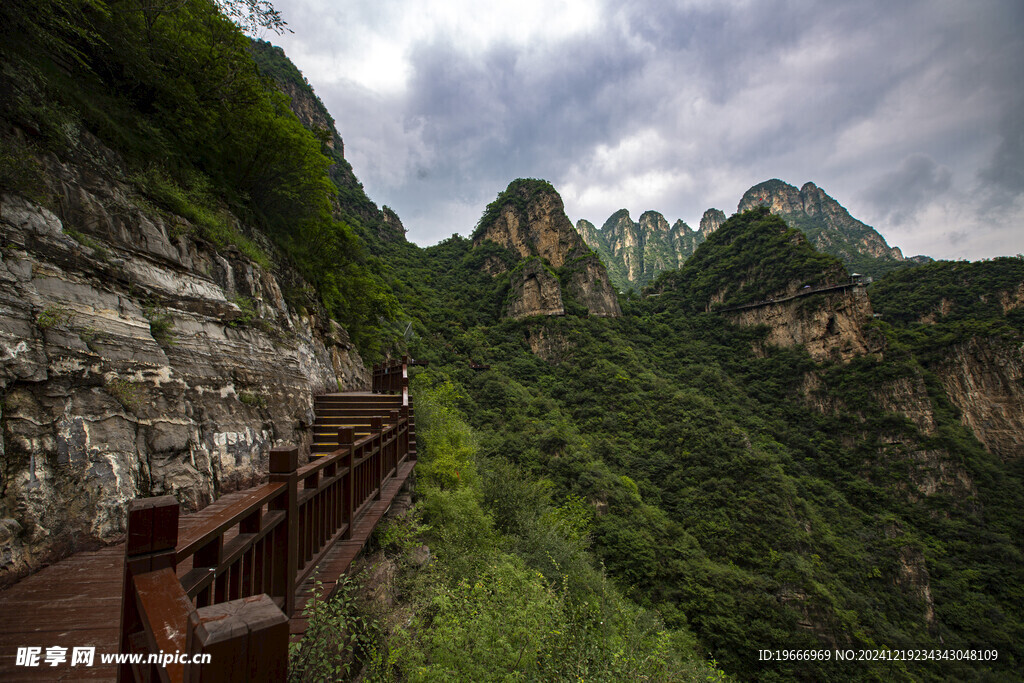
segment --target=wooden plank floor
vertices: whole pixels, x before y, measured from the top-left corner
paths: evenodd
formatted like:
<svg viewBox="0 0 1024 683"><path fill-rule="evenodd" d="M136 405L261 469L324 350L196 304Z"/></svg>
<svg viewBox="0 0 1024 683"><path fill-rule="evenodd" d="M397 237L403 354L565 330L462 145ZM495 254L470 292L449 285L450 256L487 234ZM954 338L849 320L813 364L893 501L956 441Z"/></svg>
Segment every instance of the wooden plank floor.
<svg viewBox="0 0 1024 683"><path fill-rule="evenodd" d="M123 543L95 551L78 553L43 569L0 592L0 681L77 680L116 680L116 666L101 666L100 655L118 653L124 547ZM407 479L415 463L406 460L396 476L386 483L380 500L372 504L357 523L351 540L337 543L322 559L317 573L329 595L341 573L348 568ZM242 491L225 495L203 510L181 517L178 537L187 537L188 532L246 494ZM291 622L292 639L300 639L307 626L301 612L311 594L314 585L312 577L296 589L296 612ZM17 666L16 657L18 647L41 647L40 667ZM96 647L94 666L70 666L73 647ZM66 647L67 662L55 666L45 664L46 647ZM177 569L180 576L189 568L187 563Z"/></svg>

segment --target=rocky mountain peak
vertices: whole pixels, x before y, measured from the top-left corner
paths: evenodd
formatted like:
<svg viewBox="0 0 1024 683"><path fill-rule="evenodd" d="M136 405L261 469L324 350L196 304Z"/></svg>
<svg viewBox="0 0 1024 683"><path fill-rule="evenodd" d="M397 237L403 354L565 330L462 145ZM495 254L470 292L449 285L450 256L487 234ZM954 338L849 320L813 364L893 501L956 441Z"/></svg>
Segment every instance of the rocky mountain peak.
<svg viewBox="0 0 1024 683"><path fill-rule="evenodd" d="M489 241L515 253L524 261L512 271L510 302L504 313L509 317L524 317L532 315L556 315L564 312L563 293L568 293L592 315L618 317L621 313L616 296L604 266L596 254L591 250L566 216L561 198L549 182L532 179L516 179L487 207L473 236L473 244L478 247ZM491 273L496 275L504 271L491 265Z"/></svg>
<svg viewBox="0 0 1024 683"><path fill-rule="evenodd" d="M771 179L751 187L743 196L738 206L739 212L762 206L785 219L789 225L802 231L817 248L840 258L849 270L872 275L880 275L906 261L899 249L888 245L883 237L873 228L852 217L844 207L812 182L807 182L799 189L778 179Z"/></svg>
<svg viewBox="0 0 1024 683"><path fill-rule="evenodd" d="M713 233L725 222L727 217L723 211L715 208L709 208L704 212L699 225L699 233L704 240Z"/></svg>
<svg viewBox="0 0 1024 683"><path fill-rule="evenodd" d="M589 246L597 252L607 264L609 275L620 292L633 287L643 287L662 271L679 267L705 238L680 219L670 224L662 213L650 209L641 214L638 222L633 222L627 209L619 209L607 219L600 230L596 230L588 220L577 223L577 230Z"/></svg>
<svg viewBox="0 0 1024 683"><path fill-rule="evenodd" d="M547 181L531 179L519 179L514 181L486 209L473 236L474 246L488 240L519 253L523 259L538 255L547 260L550 265L557 268L565 264L570 259L586 255L590 251L565 214L563 202L555 189Z"/></svg>

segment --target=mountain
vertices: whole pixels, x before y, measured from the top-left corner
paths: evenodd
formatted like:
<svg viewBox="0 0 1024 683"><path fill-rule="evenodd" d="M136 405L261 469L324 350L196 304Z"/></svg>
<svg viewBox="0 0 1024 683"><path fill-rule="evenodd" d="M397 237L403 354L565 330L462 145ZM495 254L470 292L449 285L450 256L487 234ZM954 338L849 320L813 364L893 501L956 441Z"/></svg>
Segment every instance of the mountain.
<svg viewBox="0 0 1024 683"><path fill-rule="evenodd" d="M609 276L620 292L632 287L640 289L661 272L679 267L694 251L699 244L725 220L724 213L710 208L702 220L700 230L696 232L680 219L670 226L662 214L655 211L643 212L638 222L633 222L627 209L621 209L611 215L599 230L587 220L577 221L576 229L590 247L598 253L608 268Z"/></svg>
<svg viewBox="0 0 1024 683"><path fill-rule="evenodd" d="M926 257L905 258L898 247L889 247L884 238L873 228L853 218L845 208L813 183L808 182L799 189L778 179L773 179L757 184L745 192L737 207L740 212L759 206L767 206L771 212L784 218L788 224L802 231L817 248L840 258L850 271L877 277L895 268L931 260Z"/></svg>
<svg viewBox="0 0 1024 683"><path fill-rule="evenodd" d="M584 308L588 315L618 317L621 313L617 299L602 263L573 228L565 213L561 198L548 182L530 179L519 179L512 182L486 209L473 236L474 247L490 243L518 255L520 262L514 266L511 276L511 291L504 311L508 317L517 318L535 315L561 315L567 310L563 298L571 298ZM502 260L490 259L484 267L493 275L504 273L506 269Z"/></svg>
<svg viewBox="0 0 1024 683"><path fill-rule="evenodd" d="M898 247L889 247L882 236L871 227L853 218L842 206L813 183L806 183L800 190L776 178L756 185L745 192L739 203L738 213L762 206L784 218L788 224L804 233L818 249L838 257L851 272L877 277L895 268L931 261L927 256L905 258ZM653 211L645 212L635 224L626 209L615 212L598 230L590 221L578 220L577 230L588 244L599 254L607 266L612 281L621 292L633 286L639 290L653 280L658 273L680 267L694 252L697 247L726 220L725 213L717 209L707 209L696 232L680 220L670 228L662 215Z"/></svg>

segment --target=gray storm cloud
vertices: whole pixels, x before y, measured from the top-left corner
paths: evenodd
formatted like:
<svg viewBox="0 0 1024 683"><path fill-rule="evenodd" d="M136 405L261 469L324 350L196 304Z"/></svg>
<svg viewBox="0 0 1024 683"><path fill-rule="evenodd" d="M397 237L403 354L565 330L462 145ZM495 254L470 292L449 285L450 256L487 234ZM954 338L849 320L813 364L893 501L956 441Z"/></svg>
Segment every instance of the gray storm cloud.
<svg viewBox="0 0 1024 683"><path fill-rule="evenodd" d="M977 2L651 2L586 4L594 16L584 28L561 33L541 25L542 35L520 39L510 30L483 37L480 20L493 8L473 4L473 25L449 16L425 17L412 27L395 22L406 12L423 11L420 3L391 2L387 11L361 11L321 0L275 2L296 33L276 39L303 70L337 120L351 162L371 197L398 210L413 240L428 245L455 232L468 233L486 204L515 177L544 177L562 191L570 217L601 222L618 208L658 211L694 224L709 205L733 207L748 187L773 176L797 183L812 180L906 251L950 258L987 256L1024 250L1022 216L1024 129L1017 84L1024 57L1021 4L1014 0ZM347 44L383 56L369 66L382 69L378 88L372 75L346 73L338 64L367 64ZM982 233L963 223L983 219L989 239L975 244L961 235ZM378 36L385 48L371 46L365 36Z"/></svg>

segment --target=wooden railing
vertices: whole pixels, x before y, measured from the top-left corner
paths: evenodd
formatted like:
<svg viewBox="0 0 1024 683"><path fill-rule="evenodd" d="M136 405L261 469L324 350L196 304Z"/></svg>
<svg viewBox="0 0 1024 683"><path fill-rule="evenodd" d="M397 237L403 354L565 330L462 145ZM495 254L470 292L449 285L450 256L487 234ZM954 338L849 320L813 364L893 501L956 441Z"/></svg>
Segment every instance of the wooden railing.
<svg viewBox="0 0 1024 683"><path fill-rule="evenodd" d="M386 425L380 417L371 418L371 433L355 442L352 427L339 429L339 449L298 468L298 448L271 449L269 483L255 488L181 539L178 532L179 505L172 496L134 500L129 506L120 640L122 653L210 655L211 663L189 666L179 662L120 666L118 680L205 681L282 681L287 672L288 620L295 612L295 592L336 540L351 537L355 524L410 455L412 421L409 407L391 412Z"/></svg>
<svg viewBox="0 0 1024 683"><path fill-rule="evenodd" d="M408 369L409 361L408 356L404 356L399 360L386 361L373 366L372 379L372 393L402 393L407 396L408 388Z"/></svg>
<svg viewBox="0 0 1024 683"><path fill-rule="evenodd" d="M374 364L372 372L372 393L393 393L402 395L402 406L409 406L409 376L408 371L410 366L428 366L428 361L410 360L408 356L404 356L399 360L395 360Z"/></svg>

